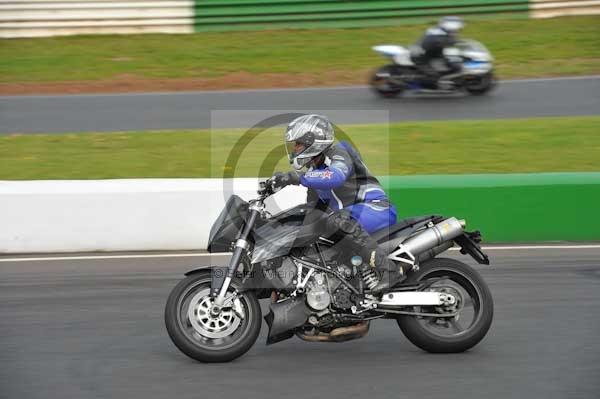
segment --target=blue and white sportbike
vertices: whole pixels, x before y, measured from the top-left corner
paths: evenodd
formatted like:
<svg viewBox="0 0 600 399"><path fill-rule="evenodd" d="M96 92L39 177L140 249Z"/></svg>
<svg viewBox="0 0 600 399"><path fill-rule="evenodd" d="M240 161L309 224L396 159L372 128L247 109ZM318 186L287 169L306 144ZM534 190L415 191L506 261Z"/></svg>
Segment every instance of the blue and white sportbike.
<svg viewBox="0 0 600 399"><path fill-rule="evenodd" d="M371 75L370 84L374 91L379 95L386 98L395 97L407 91L438 93L452 93L463 91L473 95L481 95L490 91L496 84L493 67L493 57L484 45L474 40L462 39L453 46L444 49L444 59L435 59L428 63L425 67L415 62L421 55L419 46L414 46L409 49L395 45L380 45L372 47L374 51L391 60L392 62L379 68Z"/></svg>

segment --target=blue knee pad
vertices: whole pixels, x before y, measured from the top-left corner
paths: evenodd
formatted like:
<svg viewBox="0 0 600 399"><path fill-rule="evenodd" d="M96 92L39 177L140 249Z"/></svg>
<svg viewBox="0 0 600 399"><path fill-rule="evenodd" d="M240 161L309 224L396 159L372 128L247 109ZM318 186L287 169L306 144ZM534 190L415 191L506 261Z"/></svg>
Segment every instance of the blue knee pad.
<svg viewBox="0 0 600 399"><path fill-rule="evenodd" d="M367 232L371 234L377 231L388 227L396 223L397 214L394 206L390 204L389 206L382 206L372 202L366 202L349 206L346 209L350 211L353 218L358 221Z"/></svg>

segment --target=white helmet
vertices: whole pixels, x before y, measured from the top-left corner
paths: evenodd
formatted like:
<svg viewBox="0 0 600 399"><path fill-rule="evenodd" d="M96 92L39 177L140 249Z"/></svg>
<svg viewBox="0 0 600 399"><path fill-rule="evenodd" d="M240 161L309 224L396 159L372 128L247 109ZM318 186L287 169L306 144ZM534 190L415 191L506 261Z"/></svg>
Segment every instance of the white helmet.
<svg viewBox="0 0 600 399"><path fill-rule="evenodd" d="M453 16L448 16L440 19L438 23L438 27L448 33L456 33L464 28L464 23L461 17Z"/></svg>
<svg viewBox="0 0 600 399"><path fill-rule="evenodd" d="M287 154L290 162L296 170L299 170L324 151L331 146L334 141L334 128L326 116L312 114L301 116L293 120L288 126L285 133L285 145ZM304 145L304 150L298 153L294 152L296 143Z"/></svg>

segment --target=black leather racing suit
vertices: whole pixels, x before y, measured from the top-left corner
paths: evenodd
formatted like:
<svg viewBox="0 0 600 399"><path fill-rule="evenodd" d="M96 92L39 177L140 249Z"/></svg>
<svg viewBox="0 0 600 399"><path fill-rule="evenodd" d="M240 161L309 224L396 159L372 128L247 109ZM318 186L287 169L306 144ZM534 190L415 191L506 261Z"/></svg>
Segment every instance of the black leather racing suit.
<svg viewBox="0 0 600 399"><path fill-rule="evenodd" d="M460 70L460 62L445 57L444 52L445 48L454 46L456 43L456 38L440 28L436 26L428 29L421 39L417 42L416 46L422 50L418 55L412 57L413 61L421 70L429 76L434 77L439 76L439 72L432 65L432 61L438 59L444 61L447 69L444 73L451 73Z"/></svg>

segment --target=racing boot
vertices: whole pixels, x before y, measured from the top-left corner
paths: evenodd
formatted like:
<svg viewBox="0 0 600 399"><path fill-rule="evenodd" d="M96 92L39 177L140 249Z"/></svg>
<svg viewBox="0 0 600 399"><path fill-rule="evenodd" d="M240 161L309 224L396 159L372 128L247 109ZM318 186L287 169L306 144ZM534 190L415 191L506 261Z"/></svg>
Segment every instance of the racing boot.
<svg viewBox="0 0 600 399"><path fill-rule="evenodd" d="M359 222L354 219L348 211L343 210L333 213L328 217L326 233L333 232L341 233L342 237L338 242L340 248L347 251L358 252L360 261L356 265L359 269L363 281L372 294L377 294L389 288L403 280L404 274L403 269L387 258L387 254L383 253L377 249L377 243L361 226Z"/></svg>
<svg viewBox="0 0 600 399"><path fill-rule="evenodd" d="M377 251L372 251L371 254L369 265L364 265L361 274L363 280L371 294L378 295L384 292L402 281L406 278L403 267L398 265L391 260L384 254L382 254Z"/></svg>

